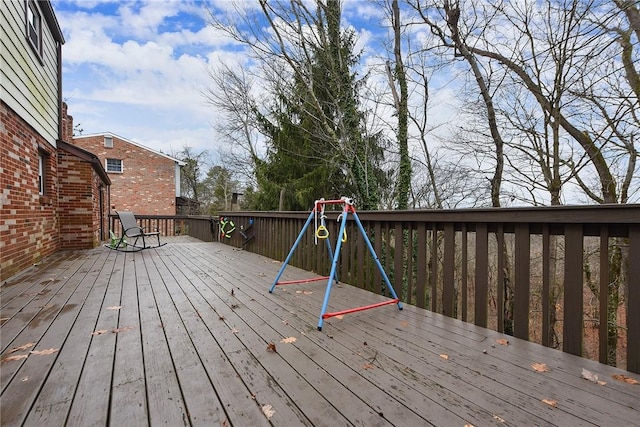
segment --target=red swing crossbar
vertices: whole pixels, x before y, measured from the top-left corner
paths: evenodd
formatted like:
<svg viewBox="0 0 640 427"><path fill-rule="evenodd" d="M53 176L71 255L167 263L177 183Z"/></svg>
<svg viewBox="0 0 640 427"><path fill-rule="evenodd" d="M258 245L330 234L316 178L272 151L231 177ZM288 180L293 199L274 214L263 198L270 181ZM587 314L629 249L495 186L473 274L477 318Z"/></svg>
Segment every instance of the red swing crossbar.
<svg viewBox="0 0 640 427"><path fill-rule="evenodd" d="M324 277L319 277L306 279L302 279L285 281L279 281L275 283L276 286L281 285L299 284L304 283L319 281L328 279L330 277L328 276L322 276Z"/></svg>
<svg viewBox="0 0 640 427"><path fill-rule="evenodd" d="M398 298L390 300L381 302L373 304L344 310L335 312L325 313L322 315L322 319L324 319L336 316L341 315L352 313L365 310L382 306L391 304L395 304L399 302Z"/></svg>

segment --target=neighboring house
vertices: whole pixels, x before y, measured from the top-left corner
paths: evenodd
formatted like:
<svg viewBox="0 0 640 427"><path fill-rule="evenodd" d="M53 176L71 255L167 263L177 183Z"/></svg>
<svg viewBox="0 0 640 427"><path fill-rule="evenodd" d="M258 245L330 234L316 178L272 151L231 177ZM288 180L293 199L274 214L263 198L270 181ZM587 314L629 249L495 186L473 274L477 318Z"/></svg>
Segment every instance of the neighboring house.
<svg viewBox="0 0 640 427"><path fill-rule="evenodd" d="M139 215L175 215L177 199L180 195L180 167L185 164L177 159L111 133L74 136L73 144L95 154L101 161L110 177L112 184L110 205L112 210L130 211Z"/></svg>
<svg viewBox="0 0 640 427"><path fill-rule="evenodd" d="M70 135L61 97L61 74L63 37L50 1L0 1L0 37L2 45L0 55L0 281L10 277L60 249L92 247L105 237L101 232L99 224L107 221L105 216L100 217L99 205L101 194L108 199L110 181L101 164L90 153L78 150L63 141Z"/></svg>

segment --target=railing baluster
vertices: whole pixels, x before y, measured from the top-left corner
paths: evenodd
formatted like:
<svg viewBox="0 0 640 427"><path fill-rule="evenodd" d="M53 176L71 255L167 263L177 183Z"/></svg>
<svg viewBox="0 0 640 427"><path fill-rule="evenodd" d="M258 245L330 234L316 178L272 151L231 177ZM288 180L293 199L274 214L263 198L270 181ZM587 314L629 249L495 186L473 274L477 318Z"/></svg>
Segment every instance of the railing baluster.
<svg viewBox="0 0 640 427"><path fill-rule="evenodd" d="M564 285L564 310L563 333L563 351L577 355L582 355L582 341L583 332L582 328L583 320L583 227L579 224L570 224L565 226L565 262Z"/></svg>

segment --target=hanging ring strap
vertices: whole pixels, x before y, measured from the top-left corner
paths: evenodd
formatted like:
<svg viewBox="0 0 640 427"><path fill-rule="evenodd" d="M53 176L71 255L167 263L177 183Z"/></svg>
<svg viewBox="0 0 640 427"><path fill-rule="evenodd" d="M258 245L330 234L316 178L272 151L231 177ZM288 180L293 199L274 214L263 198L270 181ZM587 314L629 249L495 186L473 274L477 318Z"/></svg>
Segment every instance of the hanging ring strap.
<svg viewBox="0 0 640 427"><path fill-rule="evenodd" d="M323 225L325 224L322 224L317 228L316 233L316 237L321 239L325 239L329 236L329 232L325 226Z"/></svg>

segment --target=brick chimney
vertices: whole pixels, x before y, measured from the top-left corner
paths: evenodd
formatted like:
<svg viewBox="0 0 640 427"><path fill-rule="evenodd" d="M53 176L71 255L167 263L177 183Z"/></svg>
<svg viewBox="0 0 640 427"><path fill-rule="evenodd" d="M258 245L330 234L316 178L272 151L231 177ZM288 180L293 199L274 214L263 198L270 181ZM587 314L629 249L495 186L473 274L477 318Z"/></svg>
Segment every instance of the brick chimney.
<svg viewBox="0 0 640 427"><path fill-rule="evenodd" d="M68 105L64 101L62 104L62 137L64 142L72 143L73 139L73 117L67 114Z"/></svg>

